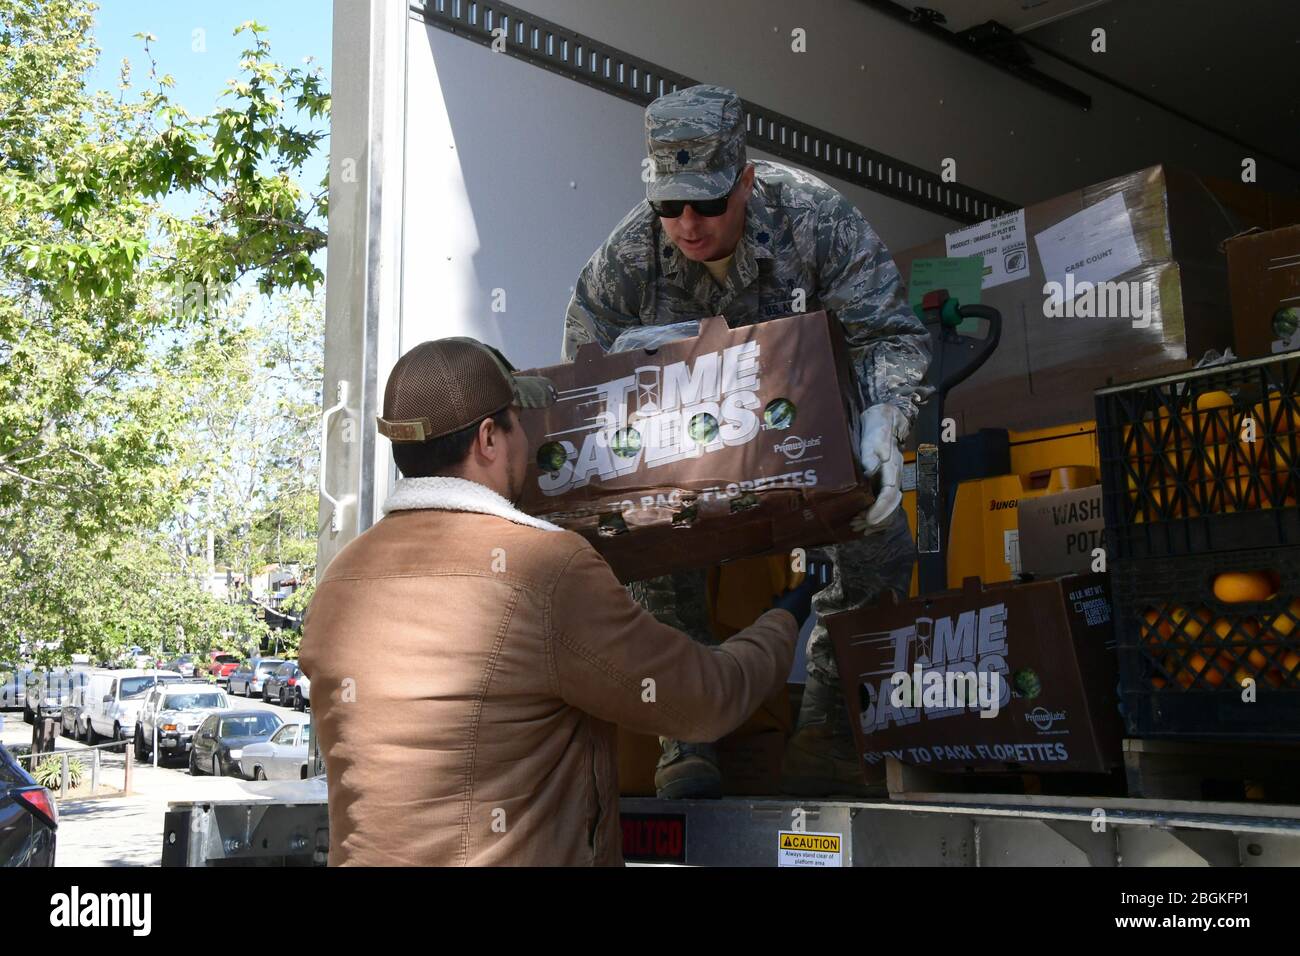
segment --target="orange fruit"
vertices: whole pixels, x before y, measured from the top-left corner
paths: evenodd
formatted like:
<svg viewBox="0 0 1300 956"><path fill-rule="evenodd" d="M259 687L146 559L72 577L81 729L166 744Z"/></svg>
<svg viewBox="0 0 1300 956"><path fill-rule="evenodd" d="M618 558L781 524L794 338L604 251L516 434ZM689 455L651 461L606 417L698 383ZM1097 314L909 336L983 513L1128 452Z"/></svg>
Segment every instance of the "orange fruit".
<svg viewBox="0 0 1300 956"><path fill-rule="evenodd" d="M1266 639L1250 650L1247 656L1248 663L1257 670L1262 670L1266 668L1275 666L1279 646L1276 642ZM1251 636L1258 637L1260 631L1254 631ZM1272 631L1265 631L1265 635L1271 635Z"/></svg>
<svg viewBox="0 0 1300 956"><path fill-rule="evenodd" d="M1256 403L1252 408L1258 434L1268 433L1278 435L1295 432L1296 415L1291 404L1278 394L1271 394L1266 403Z"/></svg>
<svg viewBox="0 0 1300 956"><path fill-rule="evenodd" d="M1190 609L1180 606L1174 608L1170 614L1172 625L1172 639L1174 643L1183 644L1187 643L1198 644L1202 639L1203 634L1206 628L1211 626L1211 611L1203 605Z"/></svg>
<svg viewBox="0 0 1300 956"><path fill-rule="evenodd" d="M1272 666L1272 660L1268 651L1257 648L1252 648L1247 655L1247 662L1252 669L1258 674L1268 669Z"/></svg>
<svg viewBox="0 0 1300 956"><path fill-rule="evenodd" d="M1198 677L1211 687L1218 687L1222 685L1234 668L1234 663L1230 657L1224 654L1217 655L1212 661L1199 653L1194 653L1189 656L1187 665L1194 676Z"/></svg>
<svg viewBox="0 0 1300 956"><path fill-rule="evenodd" d="M1166 654L1161 662L1164 672L1169 675L1174 682L1184 689L1188 688L1195 682L1195 675L1185 667L1181 656L1177 654Z"/></svg>
<svg viewBox="0 0 1300 956"><path fill-rule="evenodd" d="M1225 511L1231 503L1231 494L1237 489L1229 487L1223 477L1229 461L1229 454L1224 444L1210 444L1193 453L1188 468L1188 483L1191 496L1200 510L1200 502L1205 501L1207 511Z"/></svg>
<svg viewBox="0 0 1300 956"><path fill-rule="evenodd" d="M1151 678L1150 682L1153 688L1158 689L1166 688L1167 682L1163 677L1156 675Z"/></svg>
<svg viewBox="0 0 1300 956"><path fill-rule="evenodd" d="M1271 454L1273 471L1271 477L1274 500L1280 501L1285 505L1292 505L1296 504L1295 485L1292 478L1291 469L1283 452L1279 449L1274 449Z"/></svg>
<svg viewBox="0 0 1300 956"><path fill-rule="evenodd" d="M1144 623L1139 631L1148 646L1154 649L1163 647L1169 643L1172 633L1172 627L1166 615L1162 614L1164 607L1159 609L1152 607L1147 609L1143 614Z"/></svg>
<svg viewBox="0 0 1300 956"><path fill-rule="evenodd" d="M1283 639L1289 638L1300 619L1300 598L1291 601L1286 610L1266 619L1265 624L1269 632Z"/></svg>
<svg viewBox="0 0 1300 956"><path fill-rule="evenodd" d="M1224 572L1216 576L1213 583L1213 592L1216 598L1226 603L1239 603L1266 600L1275 593L1272 580L1268 573L1259 571L1247 571L1245 572Z"/></svg>
<svg viewBox="0 0 1300 956"><path fill-rule="evenodd" d="M1300 679L1300 674L1297 674L1297 667L1300 667L1300 653L1293 651L1289 651L1282 657L1282 668L1283 674L1292 679Z"/></svg>
<svg viewBox="0 0 1300 956"><path fill-rule="evenodd" d="M1234 452L1232 470L1228 485L1230 494L1244 509L1259 509L1268 501L1265 491L1265 475L1261 473L1257 482L1251 472L1259 473L1263 451L1262 444L1257 443L1239 443Z"/></svg>
<svg viewBox="0 0 1300 956"><path fill-rule="evenodd" d="M1232 619L1227 618L1216 618L1211 625L1214 641L1224 645L1240 645L1257 637L1259 630L1258 624L1251 618L1242 619L1234 628ZM1212 647L1213 643L1208 637L1203 646Z"/></svg>
<svg viewBox="0 0 1300 956"><path fill-rule="evenodd" d="M1203 393L1196 398L1196 407L1198 411L1204 411L1215 408L1232 406L1232 399L1229 393L1221 391L1211 391Z"/></svg>
<svg viewBox="0 0 1300 956"><path fill-rule="evenodd" d="M1186 513L1182 496L1179 492L1177 484L1171 480L1167 480L1152 485L1149 489L1149 496L1154 512L1151 516L1152 520L1166 520L1184 517Z"/></svg>
<svg viewBox="0 0 1300 956"><path fill-rule="evenodd" d="M1231 420L1233 399L1226 391L1213 391L1204 393L1197 397L1195 406L1201 427L1201 433L1208 442L1223 442L1228 436L1228 424ZM1189 422L1189 431L1193 426Z"/></svg>

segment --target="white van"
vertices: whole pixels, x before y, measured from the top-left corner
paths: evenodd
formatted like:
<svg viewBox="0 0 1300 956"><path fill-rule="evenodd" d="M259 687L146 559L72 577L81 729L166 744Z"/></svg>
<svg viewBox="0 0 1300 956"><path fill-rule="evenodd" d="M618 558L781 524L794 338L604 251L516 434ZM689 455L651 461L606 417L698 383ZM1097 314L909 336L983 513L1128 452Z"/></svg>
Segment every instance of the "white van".
<svg viewBox="0 0 1300 956"><path fill-rule="evenodd" d="M149 689L157 683L183 680L177 671L147 669L123 669L118 670L100 670L92 673L84 694L85 704L83 712L88 743L95 743L100 737L112 740L133 739L139 710Z"/></svg>

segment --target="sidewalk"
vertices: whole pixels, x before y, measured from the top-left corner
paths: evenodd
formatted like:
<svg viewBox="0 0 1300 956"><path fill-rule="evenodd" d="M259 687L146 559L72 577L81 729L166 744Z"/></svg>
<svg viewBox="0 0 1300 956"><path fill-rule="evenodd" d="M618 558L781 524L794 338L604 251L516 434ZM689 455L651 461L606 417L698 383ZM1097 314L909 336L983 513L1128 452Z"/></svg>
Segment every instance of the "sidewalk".
<svg viewBox="0 0 1300 956"><path fill-rule="evenodd" d="M59 822L55 865L71 867L132 866L159 866L161 859L164 818L168 802L263 797L269 785L228 777L191 777L180 763L156 768L147 764L133 767L132 795L95 797L58 803ZM21 712L4 712L0 744L29 746L32 727L22 721ZM60 737L56 751L84 749L83 744Z"/></svg>

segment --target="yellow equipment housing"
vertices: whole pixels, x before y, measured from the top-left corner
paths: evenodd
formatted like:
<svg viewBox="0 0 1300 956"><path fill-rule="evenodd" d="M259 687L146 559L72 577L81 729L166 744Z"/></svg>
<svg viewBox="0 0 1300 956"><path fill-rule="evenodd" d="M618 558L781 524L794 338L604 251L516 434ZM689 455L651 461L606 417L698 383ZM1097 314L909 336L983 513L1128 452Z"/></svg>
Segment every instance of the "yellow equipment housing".
<svg viewBox="0 0 1300 956"><path fill-rule="evenodd" d="M1018 574L1018 504L1020 500L1093 485L1099 481L1099 458L1095 422L1090 421L1021 432L1008 432L1011 473L968 480L958 485L946 539L948 586L957 587L966 576L978 576L985 584L1013 580ZM916 527L916 498L914 489L903 494L903 506L913 531ZM918 573L914 568L910 592L913 597L918 593ZM905 462L915 462L914 452L906 452Z"/></svg>

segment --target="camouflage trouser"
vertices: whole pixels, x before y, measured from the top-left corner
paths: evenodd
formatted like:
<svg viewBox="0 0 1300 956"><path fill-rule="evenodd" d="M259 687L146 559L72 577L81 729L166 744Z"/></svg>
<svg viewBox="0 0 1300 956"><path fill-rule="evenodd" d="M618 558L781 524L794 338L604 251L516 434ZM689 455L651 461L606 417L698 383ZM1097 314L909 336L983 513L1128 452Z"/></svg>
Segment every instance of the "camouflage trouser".
<svg viewBox="0 0 1300 956"><path fill-rule="evenodd" d="M900 507L879 529L862 538L825 548L833 564L832 582L813 597L812 605L819 618L809 638L806 657L809 675L828 685L838 684L838 670L832 643L820 618L875 602L889 587L903 600L907 597L917 552L905 512Z"/></svg>
<svg viewBox="0 0 1300 956"><path fill-rule="evenodd" d="M900 507L881 528L862 538L824 548L833 565L833 575L831 583L813 597L813 608L820 617L856 608L875 601L885 588L891 588L902 598L906 597L916 556L915 544L904 512ZM628 588L631 595L660 621L686 633L699 643L717 645L709 630L706 600L706 571L686 571L630 584ZM819 620L811 633L807 648L808 673L830 686L838 682L836 659L826 629Z"/></svg>
<svg viewBox="0 0 1300 956"><path fill-rule="evenodd" d="M714 646L719 642L712 636L709 624L706 590L706 570L678 572L629 584L627 588L634 600L653 614L660 622L685 633L698 643Z"/></svg>

